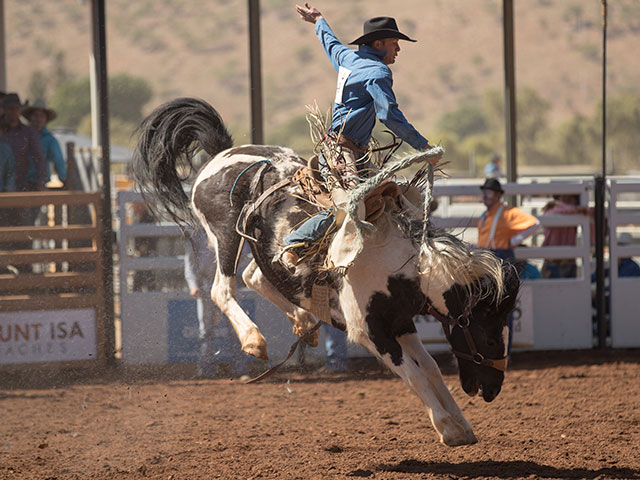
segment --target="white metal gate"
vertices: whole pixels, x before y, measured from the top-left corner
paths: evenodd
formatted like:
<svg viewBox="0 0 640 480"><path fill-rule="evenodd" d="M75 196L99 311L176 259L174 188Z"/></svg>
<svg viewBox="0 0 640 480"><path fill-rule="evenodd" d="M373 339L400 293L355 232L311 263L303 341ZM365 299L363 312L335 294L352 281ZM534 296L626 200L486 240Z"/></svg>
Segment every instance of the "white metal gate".
<svg viewBox="0 0 640 480"><path fill-rule="evenodd" d="M640 254L640 246L637 242L640 231L640 180L628 180L612 179L609 183L610 188L609 209L608 219L609 223L610 278L610 296L611 338L613 347L640 347L640 277L633 277L621 278L618 274L617 264L621 259L635 257L636 263ZM634 234L635 244L619 245L617 240L622 233ZM624 200L624 193L636 198L630 200Z"/></svg>
<svg viewBox="0 0 640 480"><path fill-rule="evenodd" d="M170 361L169 346L171 342L169 325L170 303L181 300L190 300L183 274L184 259L182 235L178 226L172 223L140 223L134 212L134 205L145 205L142 196L135 192L118 192L119 248L119 277L122 349L123 362L127 364L163 364ZM269 357L275 361L284 357L297 337L292 333L291 324L281 311L266 300L246 287L238 288L238 300L248 312L267 340ZM154 256L140 256L135 247L136 239L156 239ZM324 358L324 348L306 349L304 361L317 363ZM290 362L296 362L295 356Z"/></svg>
<svg viewBox="0 0 640 480"><path fill-rule="evenodd" d="M580 349L593 348L591 301L591 253L589 217L585 215L538 215L542 225L554 227L579 226L581 232L577 246L539 247L534 244L526 248L515 248L516 259L553 259L576 258L580 266L578 278L526 280L522 286L515 327L514 346L526 349L546 350L553 349ZM457 232L469 243L477 243L477 220L485 208L480 201L479 184L473 185L466 184L440 185L436 183L433 195L441 202L434 215L433 221L438 226ZM517 195L521 197L520 208L536 216L542 207L553 194L580 194L580 205L588 206L592 181L564 182L503 184L505 195ZM434 339L423 339L430 342Z"/></svg>

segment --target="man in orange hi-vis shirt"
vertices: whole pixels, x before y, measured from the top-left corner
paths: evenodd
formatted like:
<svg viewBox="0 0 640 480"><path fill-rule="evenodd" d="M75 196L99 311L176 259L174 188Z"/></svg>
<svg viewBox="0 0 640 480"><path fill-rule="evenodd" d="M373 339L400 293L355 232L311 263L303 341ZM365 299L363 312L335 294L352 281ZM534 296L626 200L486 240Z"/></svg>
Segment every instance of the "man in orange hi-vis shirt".
<svg viewBox="0 0 640 480"><path fill-rule="evenodd" d="M540 226L540 221L535 217L524 212L516 207L510 207L501 200L504 192L498 179L488 178L481 187L484 205L488 208L482 215L478 222L478 247L493 250L499 258L507 259L514 258L512 249L520 244L528 237L534 234Z"/></svg>
<svg viewBox="0 0 640 480"><path fill-rule="evenodd" d="M487 209L482 215L478 223L478 247L492 250L495 255L507 262L513 262L515 258L513 248L519 245L527 238L535 233L540 226L540 221L535 217L524 212L516 207L511 207L502 202L503 189L499 181L494 178L488 178L481 187L483 202ZM509 334L507 354L511 351L513 333L513 312L508 317Z"/></svg>

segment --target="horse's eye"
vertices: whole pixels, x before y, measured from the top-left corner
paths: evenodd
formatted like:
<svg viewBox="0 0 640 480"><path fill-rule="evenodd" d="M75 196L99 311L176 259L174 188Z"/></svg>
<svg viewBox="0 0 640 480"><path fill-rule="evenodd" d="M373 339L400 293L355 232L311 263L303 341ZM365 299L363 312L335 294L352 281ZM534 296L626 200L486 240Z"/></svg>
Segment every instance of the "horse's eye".
<svg viewBox="0 0 640 480"><path fill-rule="evenodd" d="M493 347L497 345L497 343L496 341L492 339L488 339L487 342L486 342L489 347Z"/></svg>

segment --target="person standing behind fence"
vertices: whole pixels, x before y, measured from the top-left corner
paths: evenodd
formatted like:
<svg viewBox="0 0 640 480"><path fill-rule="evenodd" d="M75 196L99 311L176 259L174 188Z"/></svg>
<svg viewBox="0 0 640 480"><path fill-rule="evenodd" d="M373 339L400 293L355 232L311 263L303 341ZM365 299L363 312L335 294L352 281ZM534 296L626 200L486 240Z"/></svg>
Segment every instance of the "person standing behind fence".
<svg viewBox="0 0 640 480"><path fill-rule="evenodd" d="M0 192L11 192L15 191L15 161L12 149L8 143L1 139L6 129L6 125L3 113L3 109L1 108L2 98L0 100ZM4 221L5 213L4 211L0 211L0 225L5 225ZM0 97L5 95L0 91Z"/></svg>
<svg viewBox="0 0 640 480"><path fill-rule="evenodd" d="M64 184L67 178L67 170L64 158L58 141L48 129L46 125L58 116L55 111L46 107L44 101L37 99L33 105L27 106L22 110L23 117L29 120L30 124L39 134L41 147L45 158L46 170L46 181L50 181L52 163L60 181ZM27 178L28 182L36 184L38 181L38 174L33 156L31 156Z"/></svg>
<svg viewBox="0 0 640 480"><path fill-rule="evenodd" d="M527 238L535 233L540 228L540 221L535 217L524 212L518 208L506 205L502 200L504 192L498 179L490 178L480 187L483 197L483 202L487 208L478 221L478 247L492 250L497 256L505 260L509 260L514 258L513 248L519 245Z"/></svg>
<svg viewBox="0 0 640 480"><path fill-rule="evenodd" d="M44 190L47 176L45 160L37 130L22 123L20 119L22 108L27 107L20 102L18 94L9 92L3 100L3 105L8 129L1 135L0 139L8 143L12 150L15 159L16 179L16 191L39 191ZM27 177L31 157L33 161L36 174L32 182ZM28 223L20 223L23 225Z"/></svg>
<svg viewBox="0 0 640 480"><path fill-rule="evenodd" d="M54 110L47 108L43 100L38 99L33 105L26 106L22 110L22 116L28 120L33 128L38 132L41 146L45 158L46 170L46 185L50 187L51 173L51 164L53 164L59 180L64 186L67 176L67 171L64 158L58 142L51 132L47 129L46 125L51 121L55 119L57 115ZM27 182L35 185L38 181L38 174L32 154L29 159L29 169L27 173ZM35 220L35 225L40 226L47 225L49 220L48 215L48 207L43 204ZM46 241L34 240L34 249L41 248L46 248L45 245L49 248L55 248L55 242L51 241ZM60 217L54 221L59 224ZM39 270L35 266L34 271Z"/></svg>
<svg viewBox="0 0 640 480"><path fill-rule="evenodd" d="M15 191L15 162L12 149L6 142L0 140L0 193ZM8 209L0 209L0 227L11 226L11 218ZM6 127L1 105L4 94L0 91L0 139ZM6 250L11 244L0 243L0 250ZM0 273L5 273L5 266L0 269Z"/></svg>
<svg viewBox="0 0 640 480"><path fill-rule="evenodd" d="M513 249L538 230L541 222L535 217L526 213L516 207L511 207L502 201L504 191L499 181L494 178L488 178L480 188L483 196L483 202L487 209L480 218L477 225L478 231L478 247L492 250L496 256L508 262L516 263ZM513 325L513 313L508 316L509 330L508 352L511 351ZM521 267L519 274L523 272Z"/></svg>
<svg viewBox="0 0 640 480"><path fill-rule="evenodd" d="M40 191L45 189L46 177L46 166L37 131L31 127L22 123L20 117L22 108L26 106L21 103L17 93L8 93L3 100L4 117L6 122L6 129L0 138L10 146L14 157L15 165L15 191L20 192ZM32 226L40 209L26 207L13 209L9 214L9 224L16 226ZM29 167L30 157L32 157L35 165L37 174L35 183L29 182L27 175ZM12 250L31 249L31 242L12 242ZM31 271L31 265L18 265L18 270L25 273Z"/></svg>
<svg viewBox="0 0 640 480"><path fill-rule="evenodd" d="M247 359L235 335L230 328L229 322L218 309L211 299L211 290L216 269L216 263L214 252L208 247L206 233L200 227L185 244L185 256L184 271L190 295L197 300L197 307L199 327L200 351L198 366L198 376L202 378L218 378L221 374L219 366L220 362L230 362L234 376L243 379L248 379Z"/></svg>
<svg viewBox="0 0 640 480"><path fill-rule="evenodd" d="M579 214L586 215L588 212L586 207L580 207L579 204L580 195L573 195L565 194L563 195L554 195L553 200L547 203L543 208L543 215L570 214ZM577 226L568 226L566 227L544 227L544 240L541 246L576 246ZM577 268L575 259L545 259L542 269L542 278L576 278Z"/></svg>
<svg viewBox="0 0 640 480"><path fill-rule="evenodd" d="M502 158L499 154L494 154L491 159L489 163L485 166L484 170L484 174L485 178L496 178L503 177L504 175L501 168Z"/></svg>

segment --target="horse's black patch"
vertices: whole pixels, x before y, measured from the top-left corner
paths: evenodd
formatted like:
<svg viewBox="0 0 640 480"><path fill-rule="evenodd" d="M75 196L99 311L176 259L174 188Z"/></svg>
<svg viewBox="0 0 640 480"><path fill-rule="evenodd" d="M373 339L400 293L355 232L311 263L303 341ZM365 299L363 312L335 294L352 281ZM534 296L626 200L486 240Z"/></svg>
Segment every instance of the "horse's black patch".
<svg viewBox="0 0 640 480"><path fill-rule="evenodd" d="M388 353L396 366L402 364L402 348L396 339L405 334L415 333L417 331L412 318L421 311L426 301L425 297L421 290L418 279L408 279L403 275L388 277L389 296L382 292L376 292L371 297L367 309L366 322L369 328L370 337L381 356Z"/></svg>
<svg viewBox="0 0 640 480"><path fill-rule="evenodd" d="M221 192L218 185L219 179L214 177L210 177L202 181L198 186L194 192L194 202L198 209L202 212L210 227L216 234L219 246L218 253L220 268L223 274L228 277L233 276L237 249L239 248L240 238L235 231L225 228L228 225L233 225L240 211L241 206L231 207L229 203L227 192Z"/></svg>

